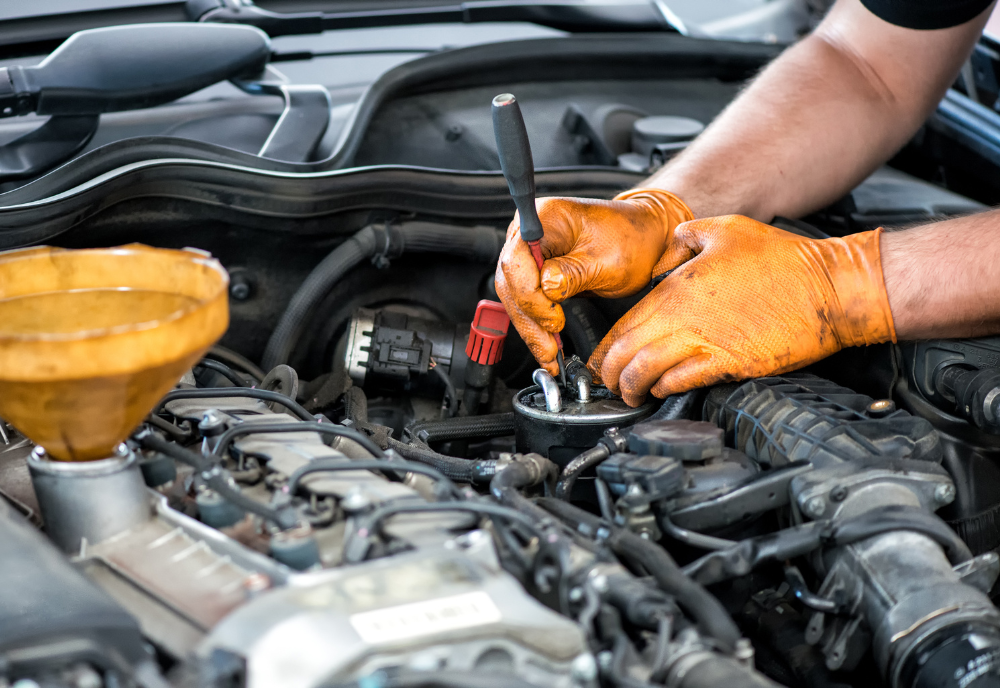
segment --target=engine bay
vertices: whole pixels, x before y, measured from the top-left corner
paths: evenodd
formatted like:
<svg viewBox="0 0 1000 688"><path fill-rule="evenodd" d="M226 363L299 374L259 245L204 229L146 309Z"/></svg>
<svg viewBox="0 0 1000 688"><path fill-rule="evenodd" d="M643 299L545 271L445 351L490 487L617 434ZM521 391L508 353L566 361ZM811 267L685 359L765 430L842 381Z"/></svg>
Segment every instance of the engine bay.
<svg viewBox="0 0 1000 688"><path fill-rule="evenodd" d="M1000 669L1000 614L994 604L1000 572L1000 339L936 340L849 349L796 373L721 385L630 407L594 380L584 364L610 327L648 291L621 300L576 296L565 303L565 378L540 371L498 302L493 277L513 208L492 141L488 104L498 91L518 93L535 151L539 194L610 198L671 158L714 118L777 48L682 37L616 34L503 41L432 54L387 70L362 95L330 92L351 113L295 161L253 155L278 118L270 104L252 118L227 96L108 117L96 143L50 173L28 181L7 179L0 200L0 246L16 250L48 244L74 250L145 244L217 260L228 274L229 326L220 342L192 364L107 462L58 462L4 421L0 428L0 684L20 688L128 686L447 688L797 686L986 686ZM938 114L900 154L836 204L802 220L775 219L780 228L817 238L980 211L998 197L985 181L971 182L962 167L986 154L947 141L946 116Z"/></svg>

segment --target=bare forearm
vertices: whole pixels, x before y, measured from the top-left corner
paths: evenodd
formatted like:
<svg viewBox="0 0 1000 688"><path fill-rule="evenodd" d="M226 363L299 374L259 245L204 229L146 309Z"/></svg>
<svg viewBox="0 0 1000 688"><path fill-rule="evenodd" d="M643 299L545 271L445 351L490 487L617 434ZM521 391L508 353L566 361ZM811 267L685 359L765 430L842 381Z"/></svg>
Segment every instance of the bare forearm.
<svg viewBox="0 0 1000 688"><path fill-rule="evenodd" d="M907 340L927 338L979 336L1000 333L1000 211L991 211L973 216L896 232L884 232L881 238L882 265L886 288L898 339Z"/></svg>
<svg viewBox="0 0 1000 688"><path fill-rule="evenodd" d="M943 31L919 32L892 26L874 17L855 0L841 0L817 31L775 60L687 151L644 183L676 193L700 217L740 213L766 222L776 215L796 217L829 204L847 192L904 144L940 99L981 30L981 21Z"/></svg>

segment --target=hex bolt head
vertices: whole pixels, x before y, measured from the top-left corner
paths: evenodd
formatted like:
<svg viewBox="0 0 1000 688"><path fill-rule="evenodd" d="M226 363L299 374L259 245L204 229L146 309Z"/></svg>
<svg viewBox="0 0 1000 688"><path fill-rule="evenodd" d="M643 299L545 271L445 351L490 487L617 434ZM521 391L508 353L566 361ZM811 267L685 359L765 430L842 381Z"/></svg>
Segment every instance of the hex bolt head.
<svg viewBox="0 0 1000 688"><path fill-rule="evenodd" d="M956 491L954 486L951 482L937 485L934 492L934 499L937 504L944 505L951 503L955 499Z"/></svg>
<svg viewBox="0 0 1000 688"><path fill-rule="evenodd" d="M804 505L804 509L807 515L814 518L818 518L822 516L826 509L826 504L825 499L821 496L815 496L808 499Z"/></svg>

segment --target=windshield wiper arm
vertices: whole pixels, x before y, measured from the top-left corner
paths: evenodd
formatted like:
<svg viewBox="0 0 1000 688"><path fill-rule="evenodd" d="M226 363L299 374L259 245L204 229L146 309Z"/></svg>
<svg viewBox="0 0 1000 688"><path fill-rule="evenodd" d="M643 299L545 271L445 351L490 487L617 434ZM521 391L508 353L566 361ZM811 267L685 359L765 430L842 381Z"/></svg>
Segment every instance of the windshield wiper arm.
<svg viewBox="0 0 1000 688"><path fill-rule="evenodd" d="M251 0L187 0L186 13L193 21L247 24L261 29L271 36L316 34L328 30L440 23L528 22L572 32L615 31L646 31L677 30L653 0L613 0L580 2L573 0L532 1L528 0L478 0L431 7L402 8L330 13L314 12L292 13L277 13L257 7Z"/></svg>

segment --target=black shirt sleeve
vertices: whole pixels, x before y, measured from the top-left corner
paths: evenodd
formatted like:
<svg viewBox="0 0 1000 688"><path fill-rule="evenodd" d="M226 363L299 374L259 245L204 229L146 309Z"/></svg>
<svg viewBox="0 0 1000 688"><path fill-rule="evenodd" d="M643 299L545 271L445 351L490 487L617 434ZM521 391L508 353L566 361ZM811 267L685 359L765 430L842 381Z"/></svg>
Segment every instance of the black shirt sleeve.
<svg viewBox="0 0 1000 688"><path fill-rule="evenodd" d="M902 27L923 30L941 29L960 25L974 18L986 9L993 0L861 0L862 4L875 15L888 22Z"/></svg>

